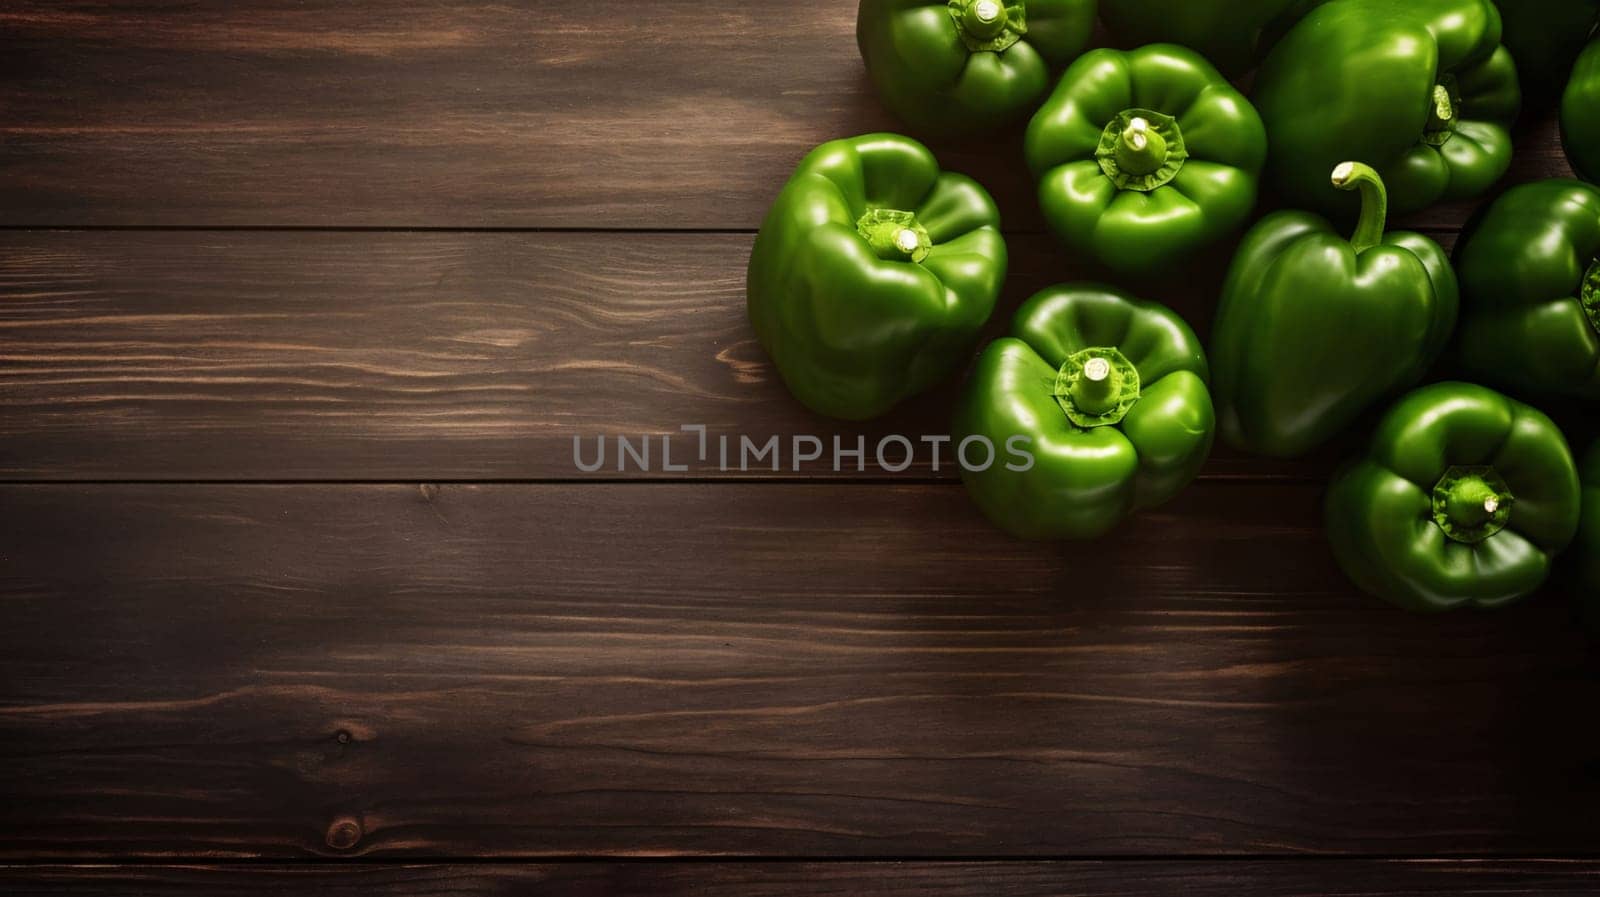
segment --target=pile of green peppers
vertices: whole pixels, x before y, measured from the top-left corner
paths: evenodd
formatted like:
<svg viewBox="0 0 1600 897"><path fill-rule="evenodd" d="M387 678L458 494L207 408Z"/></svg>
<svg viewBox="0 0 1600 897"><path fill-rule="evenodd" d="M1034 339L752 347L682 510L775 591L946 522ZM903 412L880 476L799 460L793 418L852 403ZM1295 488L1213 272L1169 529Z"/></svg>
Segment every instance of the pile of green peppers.
<svg viewBox="0 0 1600 897"><path fill-rule="evenodd" d="M1023 301L1002 336L977 346L1005 287L1008 257L997 204L976 180L941 168L932 151L914 138L885 132L830 141L806 154L766 216L749 259L747 300L752 329L789 391L815 413L845 420L871 420L969 367L964 393L953 405L952 441L1028 446L1027 463L963 467L962 480L982 514L1019 539L1097 539L1135 512L1168 502L1198 475L1217 437L1242 453L1301 458L1360 428L1371 435L1330 483L1324 507L1330 552L1357 587L1405 609L1425 612L1510 605L1544 587L1571 545L1568 580L1600 620L1600 442L1577 464L1562 429L1538 404L1600 402L1600 188L1575 178L1534 182L1509 189L1475 214L1451 255L1426 235L1389 228L1389 216L1489 194L1512 164L1512 127L1524 109L1559 110L1565 152L1579 178L1600 179L1600 0L860 0L856 37L869 79L886 108L919 137L1010 142L1034 179L1039 214L1072 256L1101 266L1111 279L1177 277L1188 260L1238 235L1206 346L1178 313L1114 285L1066 282ZM1098 15L1120 48L1088 49ZM1264 184L1278 209L1249 225ZM1420 386L1445 361L1458 377ZM1254 70L1249 97L1229 79Z"/></svg>

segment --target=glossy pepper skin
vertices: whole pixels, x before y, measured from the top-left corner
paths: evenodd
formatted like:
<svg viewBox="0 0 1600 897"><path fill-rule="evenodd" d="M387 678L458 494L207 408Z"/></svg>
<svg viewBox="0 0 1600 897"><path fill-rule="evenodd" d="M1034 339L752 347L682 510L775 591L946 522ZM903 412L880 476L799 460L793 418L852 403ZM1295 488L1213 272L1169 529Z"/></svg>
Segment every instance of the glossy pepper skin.
<svg viewBox="0 0 1600 897"><path fill-rule="evenodd" d="M1596 38L1583 52L1574 67L1562 101L1561 126L1566 155L1579 176L1593 183L1600 183L1600 38Z"/></svg>
<svg viewBox="0 0 1600 897"><path fill-rule="evenodd" d="M1461 364L1474 378L1534 396L1561 395L1591 400L1600 399L1600 189L1571 179L1553 179L1521 185L1508 191L1470 223L1458 243L1454 260L1462 282L1463 306L1459 351Z"/></svg>
<svg viewBox="0 0 1600 897"><path fill-rule="evenodd" d="M1175 45L1157 44L1127 52L1105 49L1090 51L1070 66L1026 131L1026 158L1038 182L1039 199L1047 222L1069 247L1096 258L1117 272L1132 273L1165 266L1238 227L1253 209L1266 150L1265 130L1252 104L1197 53Z"/></svg>
<svg viewBox="0 0 1600 897"><path fill-rule="evenodd" d="M979 135L1025 119L1048 90L1051 75L1079 54L1089 42L1096 13L1096 0L861 0L857 20L857 42L870 77L883 104L915 132L927 136Z"/></svg>
<svg viewBox="0 0 1600 897"><path fill-rule="evenodd" d="M1016 315L1010 336L992 342L980 357L957 412L954 428L957 441L983 436L1000 457L987 471L962 470L967 489L989 519L1017 537L1038 540L1093 538L1110 530L1131 511L1166 502L1192 480L1207 457L1213 440L1214 414L1206 383L1208 373L1203 351L1188 325L1172 311L1100 285L1064 285L1045 290L1026 302ZM1028 469L1006 462L1019 437L1034 459ZM983 452L974 447L966 457L981 466Z"/></svg>
<svg viewBox="0 0 1600 897"><path fill-rule="evenodd" d="M1164 42L1182 45L1198 52L1226 74L1237 75L1255 67L1275 40L1302 15L1324 0L1101 0L1101 18L1117 38L1137 44Z"/></svg>
<svg viewBox="0 0 1600 897"><path fill-rule="evenodd" d="M1271 51L1257 78L1256 99L1270 138L1269 180L1295 206L1348 217L1354 211L1353 204L1324 190L1326 172L1343 160L1359 160L1376 168L1387 183L1393 208L1404 214L1442 201L1478 196L1503 176L1513 156L1509 129L1520 109L1520 93L1513 58L1500 44L1501 18L1490 0L1332 0L1307 14Z"/></svg>
<svg viewBox="0 0 1600 897"><path fill-rule="evenodd" d="M893 134L872 134L822 144L803 160L770 209L755 242L747 275L747 307L756 335L794 396L814 411L837 418L859 420L875 417L943 378L967 360L978 332L992 312L1006 272L1007 255L994 202L981 186L964 175L941 172L932 154L918 142Z"/></svg>
<svg viewBox="0 0 1600 897"><path fill-rule="evenodd" d="M1409 232L1386 233L1383 182L1370 167L1349 162L1333 170L1333 187L1363 194L1363 210L1355 234L1346 240L1327 220L1306 212L1283 211L1267 216L1244 238L1223 287L1210 348L1223 439L1238 449L1275 457L1295 457L1309 452L1347 426L1376 401L1416 383L1441 353L1454 329L1459 301L1457 280L1445 252L1429 238Z"/></svg>
<svg viewBox="0 0 1600 897"><path fill-rule="evenodd" d="M1512 55L1518 69L1524 97L1529 108L1549 109L1558 102L1573 65L1600 17L1600 0L1507 0L1496 4L1503 17L1503 42Z"/></svg>
<svg viewBox="0 0 1600 897"><path fill-rule="evenodd" d="M1479 385L1443 382L1420 389L1404 397L1384 416L1366 453L1335 476L1326 501L1326 526L1334 553L1347 575L1363 590L1408 610L1430 612L1466 607L1495 608L1530 595L1546 581L1554 557L1572 541L1579 522L1579 481L1564 435L1544 413Z"/></svg>

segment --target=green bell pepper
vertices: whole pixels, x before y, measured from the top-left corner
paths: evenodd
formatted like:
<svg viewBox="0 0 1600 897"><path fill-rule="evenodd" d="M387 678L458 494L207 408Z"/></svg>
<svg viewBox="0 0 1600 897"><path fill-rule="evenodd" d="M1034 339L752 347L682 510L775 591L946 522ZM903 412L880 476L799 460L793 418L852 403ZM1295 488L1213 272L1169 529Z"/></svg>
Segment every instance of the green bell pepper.
<svg viewBox="0 0 1600 897"><path fill-rule="evenodd" d="M1513 602L1540 588L1550 572L1553 558L1572 541L1579 522L1580 488L1574 462L1563 434L1544 413L1483 387L1464 383L1440 383L1420 389L1401 399L1382 420L1365 455L1337 474L1326 499L1326 526L1332 549L1345 573L1364 591L1412 611L1440 611L1463 607L1493 608Z"/></svg>
<svg viewBox="0 0 1600 897"><path fill-rule="evenodd" d="M1386 181L1394 209L1403 214L1441 201L1479 196L1505 174L1513 157L1509 128L1519 113L1520 95L1515 65L1500 41L1501 18L1490 0L1332 0L1309 13L1275 46L1260 70L1256 87L1257 102L1268 131L1271 150L1269 177L1293 206L1349 216L1354 204L1329 196L1324 186L1325 172L1343 160L1357 159L1375 167Z"/></svg>
<svg viewBox="0 0 1600 897"><path fill-rule="evenodd" d="M1503 42L1512 55L1518 69L1524 97L1530 107L1549 109L1558 101L1573 65L1600 17L1600 0L1507 0L1496 4L1503 17Z"/></svg>
<svg viewBox="0 0 1600 897"><path fill-rule="evenodd" d="M1237 448L1269 456L1292 457L1311 451L1352 422L1375 401L1417 382L1446 346L1458 313L1458 281L1443 250L1429 238L1410 232L1385 233L1386 199L1382 180L1368 165L1345 163L1334 170L1333 185L1343 191L1359 190L1364 200L1359 224L1352 238L1344 240L1327 220L1305 212L1283 211L1267 216L1245 237L1225 280L1210 348L1223 438Z"/></svg>
<svg viewBox="0 0 1600 897"><path fill-rule="evenodd" d="M1197 53L1175 45L1158 44L1127 52L1101 49L1087 53L1070 66L1027 130L1025 148L1028 162L1039 183L1039 197L1046 220L1066 244L1125 274L1161 267L1240 226L1253 209L1266 150L1265 130L1252 104Z"/></svg>
<svg viewBox="0 0 1600 897"><path fill-rule="evenodd" d="M747 275L747 309L758 339L794 396L817 413L850 420L871 419L950 374L968 358L978 333L992 312L1007 270L1007 254L994 201L978 183L963 175L941 172L932 153L914 140L891 134L873 134L821 144L800 163L767 215L755 242Z"/></svg>
<svg viewBox="0 0 1600 897"><path fill-rule="evenodd" d="M1048 288L1027 301L1016 314L1010 336L992 342L981 355L956 415L954 432L964 448L969 440L984 439L997 454L1012 458L1020 448L1032 455L1028 463L999 463L976 470L985 453L973 449L973 464L963 464L963 481L978 505L992 521L1015 536L1031 539L1079 539L1102 535L1133 510L1166 502L1194 478L1208 455L1214 432L1214 413L1206 384L1207 366L1202 349L1188 325L1170 310L1094 284Z"/></svg>
<svg viewBox="0 0 1600 897"><path fill-rule="evenodd" d="M1324 0L1101 0L1101 18L1116 37L1136 45L1163 42L1179 44L1199 52L1226 74L1240 74L1254 67L1270 47L1301 15Z"/></svg>
<svg viewBox="0 0 1600 897"><path fill-rule="evenodd" d="M1573 69L1562 103L1561 126L1566 155L1579 176L1594 183L1600 183L1600 39L1596 39L1582 54Z"/></svg>
<svg viewBox="0 0 1600 897"><path fill-rule="evenodd" d="M1050 75L1082 52L1092 35L1097 0L861 0L857 20L857 43L870 77L884 105L915 131L930 136L972 135L992 130L1020 121L1034 109L1049 87Z"/></svg>
<svg viewBox="0 0 1600 897"><path fill-rule="evenodd" d="M1552 179L1513 187L1469 224L1454 253L1464 299L1459 355L1463 367L1476 378L1536 395L1561 395L1600 400L1600 189L1571 179Z"/></svg>

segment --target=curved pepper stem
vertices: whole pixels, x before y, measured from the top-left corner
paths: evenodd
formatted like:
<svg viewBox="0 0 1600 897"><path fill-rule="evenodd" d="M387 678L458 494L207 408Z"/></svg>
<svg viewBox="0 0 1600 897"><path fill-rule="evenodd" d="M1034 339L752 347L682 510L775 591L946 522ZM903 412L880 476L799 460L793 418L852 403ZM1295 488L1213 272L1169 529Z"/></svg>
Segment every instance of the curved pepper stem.
<svg viewBox="0 0 1600 897"><path fill-rule="evenodd" d="M1358 223L1350 241L1356 253L1363 253L1382 243L1387 222L1388 196L1386 188L1379 174L1371 166L1358 162L1345 162L1337 166L1332 172L1332 183L1336 188L1346 191L1359 189L1361 193L1362 209Z"/></svg>
<svg viewBox="0 0 1600 897"><path fill-rule="evenodd" d="M1168 161L1168 143L1143 117L1134 117L1123 131L1116 150L1117 164L1122 171L1137 177L1144 177L1159 171Z"/></svg>

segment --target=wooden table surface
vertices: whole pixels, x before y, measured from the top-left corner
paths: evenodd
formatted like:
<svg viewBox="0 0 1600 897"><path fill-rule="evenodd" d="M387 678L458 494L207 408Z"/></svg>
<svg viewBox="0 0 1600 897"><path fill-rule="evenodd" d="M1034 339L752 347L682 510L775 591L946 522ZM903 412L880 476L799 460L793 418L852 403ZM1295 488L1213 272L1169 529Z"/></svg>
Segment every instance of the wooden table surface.
<svg viewBox="0 0 1600 897"><path fill-rule="evenodd" d="M571 439L678 432L855 438L944 433L954 383L869 426L841 425L803 413L774 378L745 321L742 278L754 227L797 159L823 139L895 127L868 90L853 40L854 2L404 0L11 0L0 9L0 889L9 893L780 894L1579 894L1599 891L1600 726L1596 663L1557 593L1502 613L1413 618L1353 592L1332 564L1318 521L1323 479L1353 438L1303 463L1266 463L1221 450L1193 489L1094 545L1024 545L986 525L948 471L736 471L580 472ZM936 147L947 166L979 177L1003 204L1015 269L992 332L1033 289L1103 274L1067 258L1042 231L1014 133L980 145ZM1131 285L1208 330L1223 261L1178 279ZM1524 127L1512 182L1566 173L1550 121ZM1453 205L1407 220L1449 244L1471 207Z"/></svg>

